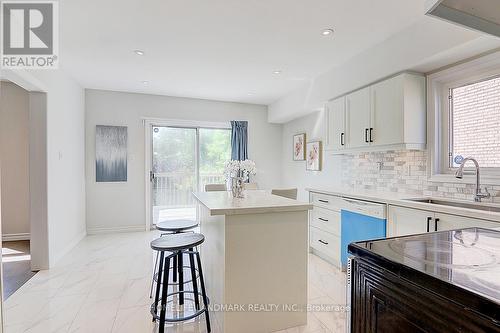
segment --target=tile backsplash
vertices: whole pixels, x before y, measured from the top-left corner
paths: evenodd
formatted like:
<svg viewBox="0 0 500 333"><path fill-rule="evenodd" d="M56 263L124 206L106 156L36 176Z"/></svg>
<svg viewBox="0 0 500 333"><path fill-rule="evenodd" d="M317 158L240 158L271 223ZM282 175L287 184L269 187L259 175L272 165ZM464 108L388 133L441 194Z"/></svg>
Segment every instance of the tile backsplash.
<svg viewBox="0 0 500 333"><path fill-rule="evenodd" d="M475 186L474 184L456 183L450 183L434 182L428 181L427 170L427 151L386 151L384 152L373 152L343 155L341 164L342 168L342 186L353 189L377 190L387 192L394 192L422 196L436 196L457 199L463 199L472 200ZM492 195L492 199L486 199L483 201L489 201L500 202L500 186L487 186Z"/></svg>

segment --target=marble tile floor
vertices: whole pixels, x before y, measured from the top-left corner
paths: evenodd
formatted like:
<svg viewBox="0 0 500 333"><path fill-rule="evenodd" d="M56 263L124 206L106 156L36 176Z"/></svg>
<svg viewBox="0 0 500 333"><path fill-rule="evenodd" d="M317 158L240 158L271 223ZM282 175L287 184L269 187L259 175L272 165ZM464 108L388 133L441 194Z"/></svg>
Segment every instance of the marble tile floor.
<svg viewBox="0 0 500 333"><path fill-rule="evenodd" d="M149 241L158 236L157 231L148 232L90 236L83 240L51 270L41 271L25 284L8 299L4 303L4 325L6 333L15 333L19 332L42 333L90 332L95 333L140 333L157 332L157 324L152 323L149 311L150 304L149 293L154 256L149 247ZM309 302L313 310L308 313L308 325L290 328L278 333L345 333L345 319L347 314L331 305L345 305L345 274L318 257L311 254L309 258ZM204 315L198 319L179 324L168 324L166 333L199 333L206 332ZM212 332L220 332L219 327L212 315Z"/></svg>

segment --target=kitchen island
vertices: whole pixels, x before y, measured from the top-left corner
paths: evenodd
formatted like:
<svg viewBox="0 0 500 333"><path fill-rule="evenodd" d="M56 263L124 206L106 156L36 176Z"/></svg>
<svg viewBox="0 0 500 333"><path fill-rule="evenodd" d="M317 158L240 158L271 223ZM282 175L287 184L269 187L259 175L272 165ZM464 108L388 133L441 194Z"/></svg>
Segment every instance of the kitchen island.
<svg viewBox="0 0 500 333"><path fill-rule="evenodd" d="M216 319L221 332L256 333L267 333L305 324L307 320L307 313L303 310L307 303L308 222L308 210L312 208L311 204L276 196L264 191L245 191L245 198L233 198L231 192L194 192L198 204L201 233L205 235L205 241L200 248L212 317Z"/></svg>
<svg viewBox="0 0 500 333"><path fill-rule="evenodd" d="M500 332L500 231L480 228L463 229L422 234L409 236L353 243L349 244L349 251L353 256L350 261L351 332L359 333L374 332Z"/></svg>

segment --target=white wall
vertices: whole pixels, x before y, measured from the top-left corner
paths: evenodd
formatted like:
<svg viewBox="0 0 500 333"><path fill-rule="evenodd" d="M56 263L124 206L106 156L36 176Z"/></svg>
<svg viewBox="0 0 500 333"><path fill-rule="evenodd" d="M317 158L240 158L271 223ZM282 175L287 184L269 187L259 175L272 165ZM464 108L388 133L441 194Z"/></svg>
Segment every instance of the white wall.
<svg viewBox="0 0 500 333"><path fill-rule="evenodd" d="M29 92L10 82L2 82L0 96L0 157L2 164L1 182L2 200L2 236L4 240L29 239L30 226L29 207Z"/></svg>
<svg viewBox="0 0 500 333"><path fill-rule="evenodd" d="M47 151L47 209L49 252L49 265L52 266L84 237L86 233L85 214L85 178L84 91L75 81L61 70L47 70L45 71L34 71L30 73L41 86L46 95Z"/></svg>
<svg viewBox="0 0 500 333"><path fill-rule="evenodd" d="M145 225L145 204L144 179L145 171L144 132L143 117L219 122L234 120L247 120L249 124L249 158L255 160L259 171L256 180L263 189L281 186L281 126L267 123L267 107L255 105L153 95L94 90L86 90L86 197L87 227L89 233L102 232L114 230L141 230ZM95 125L117 125L128 126L128 181L124 183L95 183L95 127Z"/></svg>
<svg viewBox="0 0 500 333"><path fill-rule="evenodd" d="M306 133L306 141L318 140L325 141L325 129L324 112L320 111L291 121L283 125L282 144L282 152L283 156L282 165L282 185L285 187L298 187L298 199L308 201L308 194L304 189L308 187L325 188L337 187L341 185L341 157L323 154L323 164L322 171L317 172L311 171L307 171L305 161L293 161L292 138L294 134L302 133Z"/></svg>
<svg viewBox="0 0 500 333"><path fill-rule="evenodd" d="M30 234L31 266L32 270L46 269L50 266L49 249L48 203L47 162L47 93L31 91L29 94L30 100L30 143L29 147L30 155Z"/></svg>
<svg viewBox="0 0 500 333"><path fill-rule="evenodd" d="M31 206L32 215L31 222L32 269L45 269L51 267L86 235L85 212L85 127L84 89L61 69L28 71L24 70L0 70L0 77L17 84L30 92L30 127L31 137L37 141L30 142L30 160L30 164L36 163L36 166L31 165L32 172L30 182L32 195ZM34 245L34 237L37 237Z"/></svg>

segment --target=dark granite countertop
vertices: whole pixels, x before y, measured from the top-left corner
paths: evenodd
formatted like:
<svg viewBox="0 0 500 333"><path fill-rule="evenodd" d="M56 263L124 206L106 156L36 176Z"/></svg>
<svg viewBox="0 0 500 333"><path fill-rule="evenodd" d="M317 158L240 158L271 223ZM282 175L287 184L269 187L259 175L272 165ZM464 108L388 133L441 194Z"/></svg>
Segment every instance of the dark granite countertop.
<svg viewBox="0 0 500 333"><path fill-rule="evenodd" d="M362 259L373 263L409 281L494 319L500 321L500 231L478 228L469 228L460 230L446 231L353 243L349 245L348 249L351 254Z"/></svg>

